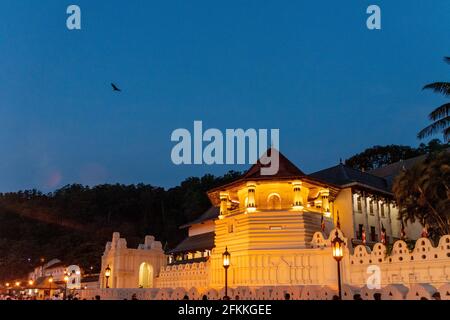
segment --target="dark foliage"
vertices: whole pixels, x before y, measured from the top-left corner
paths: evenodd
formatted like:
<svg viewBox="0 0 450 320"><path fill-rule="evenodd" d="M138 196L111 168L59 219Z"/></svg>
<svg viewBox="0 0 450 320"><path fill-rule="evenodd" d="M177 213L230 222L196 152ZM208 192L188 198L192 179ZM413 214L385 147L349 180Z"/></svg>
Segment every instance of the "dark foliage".
<svg viewBox="0 0 450 320"><path fill-rule="evenodd" d="M375 146L367 149L360 153L353 156L345 161L345 164L356 169L367 171L379 168L399 161L434 152L438 152L449 147L448 143L444 144L443 145L439 139L433 139L426 145L422 143L417 149L409 146L394 145L382 146Z"/></svg>
<svg viewBox="0 0 450 320"><path fill-rule="evenodd" d="M101 256L105 245L115 231L119 231L127 240L129 247L135 247L144 240L145 235L153 235L168 248L173 247L186 236L186 231L179 230L179 226L196 218L209 208L210 204L206 194L208 190L231 181L239 177L240 173L232 171L221 177L206 175L201 178L188 178L178 186L169 190L144 184L132 185L102 185L90 187L75 184L66 186L50 194L43 194L36 190L0 194L0 280L9 280L25 276L43 258L47 260L57 258L68 264L77 264L89 270L91 266L98 271Z"/></svg>

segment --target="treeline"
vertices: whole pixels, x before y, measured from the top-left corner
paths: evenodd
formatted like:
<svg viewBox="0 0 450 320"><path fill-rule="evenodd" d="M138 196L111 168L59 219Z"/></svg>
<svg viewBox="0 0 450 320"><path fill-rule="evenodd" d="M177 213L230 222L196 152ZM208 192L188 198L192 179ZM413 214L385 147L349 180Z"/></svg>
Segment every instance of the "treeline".
<svg viewBox="0 0 450 320"><path fill-rule="evenodd" d="M208 190L238 178L240 173L231 171L222 177L207 175L200 178L188 178L178 186L169 190L144 184L130 185L117 184L113 185L108 184L91 187L75 184L66 186L52 193L44 194L36 190L22 191L11 193L0 194L0 281L26 275L42 258L47 259L58 258L69 264L77 264L84 268L98 270L101 256L105 244L111 237L113 231L118 231L127 239L129 247L135 247L143 241L145 235L152 234L167 248L173 247L186 236L186 231L179 230L179 226L196 218L209 208L210 204L206 194Z"/></svg>
<svg viewBox="0 0 450 320"><path fill-rule="evenodd" d="M450 147L449 143L443 143L438 139L433 139L427 144L422 143L416 148L408 146L396 145L378 146L374 146L365 150L362 152L351 157L345 161L345 164L359 170L367 171L379 168L399 161L408 159L422 155L439 152Z"/></svg>

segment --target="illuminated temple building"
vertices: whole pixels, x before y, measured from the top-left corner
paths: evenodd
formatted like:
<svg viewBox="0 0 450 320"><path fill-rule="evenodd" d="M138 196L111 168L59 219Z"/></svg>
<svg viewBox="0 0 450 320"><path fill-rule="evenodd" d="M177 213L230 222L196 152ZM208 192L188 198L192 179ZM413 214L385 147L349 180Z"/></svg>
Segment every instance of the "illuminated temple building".
<svg viewBox="0 0 450 320"><path fill-rule="evenodd" d="M219 290L224 287L222 257L226 247L232 256L229 271L229 284L231 288L246 288L254 291L269 287L324 286L335 288L337 275L336 264L331 254L330 243L339 221L339 236L345 243L343 266L343 284L355 287L363 287L366 282L368 265L378 263L383 273L381 281L383 285L411 282L411 271L418 277L413 282L425 282L439 285L447 283L450 277L449 260L450 245L434 248L427 238L419 243L429 250L444 250L445 253L435 254L437 258L422 265L404 264L403 256L408 250L398 248L407 245L400 238L402 228L391 190L391 181L385 177L387 171L369 173L360 171L342 164L307 175L279 152L279 172L272 176L261 176L261 162L256 163L239 180L208 191L212 207L197 219L181 227L189 232L187 238L169 252L163 252L161 244L150 237L137 249L127 249L125 240L115 233L112 243L108 243L102 259L102 268L111 267L110 288L181 288L187 292L194 287L196 291ZM419 224L407 224L404 229L409 240L419 239L422 228ZM380 243L382 234L387 245L395 243L389 259L385 246ZM100 280L101 287L106 287L103 275ZM450 242L449 235L440 240ZM397 259L396 255L401 255L401 260Z"/></svg>
<svg viewBox="0 0 450 320"><path fill-rule="evenodd" d="M339 211L341 230L356 245L362 243L363 230L366 230L366 243L370 245L379 242L383 227L386 231L386 241L391 242L400 238L401 224L397 218L398 211L393 200L393 195L388 186L388 182L383 178L351 168L342 164L309 175L305 174L280 153L280 165L278 173L273 176L260 176L261 163L256 164L237 181L209 191L208 195L213 206L196 220L181 227L189 230L189 236L174 249L169 252L172 256L169 262L174 263L206 260L214 246L223 250L226 243L234 252L244 252L271 249L293 249L308 248L314 233L322 229L322 215L325 221L325 232L329 232L334 226ZM413 225L406 229L408 239L416 239L420 236L421 226Z"/></svg>

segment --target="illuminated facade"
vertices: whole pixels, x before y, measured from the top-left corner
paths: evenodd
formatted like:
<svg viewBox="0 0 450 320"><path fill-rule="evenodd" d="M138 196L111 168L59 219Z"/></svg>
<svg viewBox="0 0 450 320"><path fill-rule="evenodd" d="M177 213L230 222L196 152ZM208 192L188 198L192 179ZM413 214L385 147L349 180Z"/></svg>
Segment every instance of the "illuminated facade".
<svg viewBox="0 0 450 320"><path fill-rule="evenodd" d="M310 175L305 174L280 153L279 172L273 176L260 176L261 163L257 163L238 180L207 192L213 206L196 220L181 227L188 230L188 237L172 250L164 254L159 243L150 237L137 249L127 249L125 240L117 234L107 246L102 262L102 270L109 266L112 270L110 288L155 288L152 298L162 299L190 294L220 295L224 285L224 272L222 256L226 246L232 257L228 273L230 290L239 290L255 296L274 295L278 288L287 287L295 295L295 288L306 287L310 290L326 287L335 290L337 279L336 263L331 255L330 240L339 224L339 236L345 243L342 273L343 283L354 288L363 287L367 276L367 266L378 263L385 277L380 280L383 285L406 283L406 274L419 274L412 284L425 280L436 285L446 285L450 276L449 261L450 237L442 238L441 248L434 248L430 243L421 241L415 252L423 247L429 252L441 251L423 258L405 257L400 259L409 259L407 266L396 257L405 253L406 242L400 241L401 225L397 218L398 214L389 185L384 178L349 168L342 164ZM421 225L408 225L405 230L408 239L418 239ZM388 259L386 249L381 240L388 244L395 243L392 257ZM105 274L101 273L101 287L105 289ZM142 265L150 267L150 271L142 270ZM368 247L374 248L373 253Z"/></svg>

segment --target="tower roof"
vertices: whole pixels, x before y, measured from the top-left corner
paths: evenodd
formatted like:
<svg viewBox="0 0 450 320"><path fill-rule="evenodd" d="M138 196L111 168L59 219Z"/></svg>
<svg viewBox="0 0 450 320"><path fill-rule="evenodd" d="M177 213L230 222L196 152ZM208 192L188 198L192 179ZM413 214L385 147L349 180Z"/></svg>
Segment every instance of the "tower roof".
<svg viewBox="0 0 450 320"><path fill-rule="evenodd" d="M279 156L279 168L277 173L273 175L261 175L261 168L267 168L271 165L266 165L261 163L261 159L258 159L257 163L252 166L243 176L242 179L248 180L255 179L287 178L303 176L306 175L296 166L280 152L274 148L269 148L263 156L271 156L273 152L278 152Z"/></svg>

